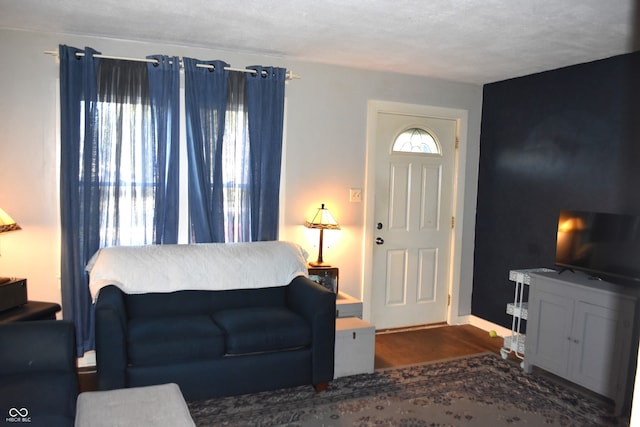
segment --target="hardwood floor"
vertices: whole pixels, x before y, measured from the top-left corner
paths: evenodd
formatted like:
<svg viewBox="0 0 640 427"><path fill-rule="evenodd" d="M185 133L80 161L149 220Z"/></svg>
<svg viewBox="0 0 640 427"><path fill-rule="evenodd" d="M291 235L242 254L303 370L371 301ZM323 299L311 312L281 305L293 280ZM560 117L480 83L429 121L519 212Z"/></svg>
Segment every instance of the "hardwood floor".
<svg viewBox="0 0 640 427"><path fill-rule="evenodd" d="M377 332L375 343L375 360L374 369L408 365L469 355L488 352L498 353L503 344L503 339L498 337L493 338L485 331L470 325L463 325L451 326L443 325L441 326L431 326L400 331Z"/></svg>
<svg viewBox="0 0 640 427"><path fill-rule="evenodd" d="M491 338L486 331L480 329L470 325L463 325L453 326L442 325L402 330L380 331L376 333L375 342L375 369L415 364L487 352L499 353L503 343L502 338ZM80 391L89 391L96 390L96 375L94 369L88 369L80 371Z"/></svg>

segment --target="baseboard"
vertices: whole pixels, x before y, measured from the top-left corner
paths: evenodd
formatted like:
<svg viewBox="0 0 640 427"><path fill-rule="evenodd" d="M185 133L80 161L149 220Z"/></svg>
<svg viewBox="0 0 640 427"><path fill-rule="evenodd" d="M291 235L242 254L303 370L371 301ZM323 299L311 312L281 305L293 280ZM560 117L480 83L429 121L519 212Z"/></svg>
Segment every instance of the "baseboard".
<svg viewBox="0 0 640 427"><path fill-rule="evenodd" d="M484 330L488 332L494 330L498 336L504 337L511 335L511 330L491 322L473 315L467 316L467 323Z"/></svg>

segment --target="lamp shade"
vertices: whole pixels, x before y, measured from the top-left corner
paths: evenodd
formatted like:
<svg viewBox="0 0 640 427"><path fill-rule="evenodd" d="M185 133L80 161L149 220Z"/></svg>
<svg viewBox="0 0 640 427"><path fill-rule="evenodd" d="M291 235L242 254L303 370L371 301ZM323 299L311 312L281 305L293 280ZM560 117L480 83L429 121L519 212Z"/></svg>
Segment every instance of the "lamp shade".
<svg viewBox="0 0 640 427"><path fill-rule="evenodd" d="M20 230L21 228L4 210L0 208L0 233L3 233L13 231Z"/></svg>
<svg viewBox="0 0 640 427"><path fill-rule="evenodd" d="M320 208L319 208L311 221L305 221L305 227L312 229L319 229L320 231L319 249L317 261L309 263L314 266L330 266L324 263L322 251L323 251L323 234L324 230L338 230L341 228L323 203Z"/></svg>
<svg viewBox="0 0 640 427"><path fill-rule="evenodd" d="M311 221L306 221L304 225L308 228L317 229L324 229L339 230L340 226L328 210L323 203L320 208L319 208Z"/></svg>

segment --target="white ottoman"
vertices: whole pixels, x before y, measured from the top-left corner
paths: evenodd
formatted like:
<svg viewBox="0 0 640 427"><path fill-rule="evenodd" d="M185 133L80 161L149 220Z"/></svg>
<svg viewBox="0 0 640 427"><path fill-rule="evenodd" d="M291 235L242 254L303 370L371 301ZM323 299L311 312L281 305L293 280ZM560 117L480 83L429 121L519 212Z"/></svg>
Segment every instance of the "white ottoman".
<svg viewBox="0 0 640 427"><path fill-rule="evenodd" d="M127 426L138 427L156 427L160 426L175 427L191 427L195 426L179 387L173 383L167 384L105 391L85 392L79 394L77 402L75 427L123 427Z"/></svg>

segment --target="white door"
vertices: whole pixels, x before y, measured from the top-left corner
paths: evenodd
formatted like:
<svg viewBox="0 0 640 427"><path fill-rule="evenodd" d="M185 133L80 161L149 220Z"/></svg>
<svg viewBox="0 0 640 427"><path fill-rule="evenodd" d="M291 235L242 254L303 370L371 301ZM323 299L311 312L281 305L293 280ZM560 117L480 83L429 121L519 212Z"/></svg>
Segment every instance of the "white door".
<svg viewBox="0 0 640 427"><path fill-rule="evenodd" d="M374 219L375 223L372 280L372 313L376 328L392 328L442 322L447 320L448 290L450 270L454 190L454 167L457 124L455 119L429 117L403 113L377 112L375 169L376 173Z"/></svg>

